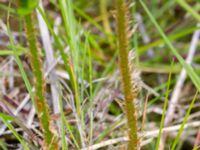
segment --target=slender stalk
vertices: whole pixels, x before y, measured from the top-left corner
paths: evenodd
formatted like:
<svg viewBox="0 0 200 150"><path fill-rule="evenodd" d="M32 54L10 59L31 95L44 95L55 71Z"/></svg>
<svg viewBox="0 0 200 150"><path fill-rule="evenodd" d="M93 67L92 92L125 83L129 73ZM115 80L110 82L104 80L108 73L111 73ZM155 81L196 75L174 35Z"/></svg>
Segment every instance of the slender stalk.
<svg viewBox="0 0 200 150"><path fill-rule="evenodd" d="M102 17L103 25L104 28L106 33L109 34L113 33L112 32L109 24L109 20L107 10L107 1L106 0L102 0L98 2L100 2L100 9Z"/></svg>
<svg viewBox="0 0 200 150"><path fill-rule="evenodd" d="M24 15L25 25L27 36L30 52L31 63L33 71L34 79L35 91L34 95L35 105L40 123L42 129L44 134L44 147L45 149L54 150L58 149L58 147L55 136L54 135L51 130L50 123L50 117L47 103L45 97L45 82L43 78L42 65L40 57L41 57L40 54L37 44L37 40L35 35L35 31L32 17L34 16L32 14Z"/></svg>
<svg viewBox="0 0 200 150"><path fill-rule="evenodd" d="M117 15L117 29L118 37L119 57L119 62L122 79L123 87L125 98L125 108L127 119L128 128L129 136L128 150L137 150L138 148L139 142L137 132L137 126L136 111L133 100L134 100L137 95L132 89L133 89L131 82L131 77L129 65L128 54L129 44L129 40L127 32L128 28L128 18L127 14L128 12L127 8L128 9L124 0L118 0L116 1Z"/></svg>

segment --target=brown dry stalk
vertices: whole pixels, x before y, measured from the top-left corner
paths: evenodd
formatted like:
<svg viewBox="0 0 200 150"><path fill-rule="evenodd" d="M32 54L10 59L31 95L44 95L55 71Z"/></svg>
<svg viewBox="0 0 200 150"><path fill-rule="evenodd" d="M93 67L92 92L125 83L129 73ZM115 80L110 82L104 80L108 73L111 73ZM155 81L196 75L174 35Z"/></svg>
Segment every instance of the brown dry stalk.
<svg viewBox="0 0 200 150"><path fill-rule="evenodd" d="M120 72L121 72L123 87L125 98L125 108L127 119L128 131L129 137L128 150L137 150L139 146L139 143L137 131L137 124L136 109L133 101L135 100L138 93L138 88L136 88L135 83L132 82L134 81L132 78L134 75L131 74L131 69L129 66L128 52L129 48L129 40L128 33L129 29L128 8L125 1L123 0L116 0L116 4L117 12L116 16L117 18L117 28L118 38L119 58Z"/></svg>

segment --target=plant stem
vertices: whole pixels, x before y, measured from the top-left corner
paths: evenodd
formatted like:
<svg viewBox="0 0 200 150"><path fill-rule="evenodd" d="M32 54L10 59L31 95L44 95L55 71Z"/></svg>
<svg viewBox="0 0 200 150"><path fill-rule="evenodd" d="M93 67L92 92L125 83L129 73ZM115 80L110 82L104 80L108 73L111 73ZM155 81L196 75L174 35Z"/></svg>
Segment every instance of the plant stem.
<svg viewBox="0 0 200 150"><path fill-rule="evenodd" d="M125 108L127 119L128 128L129 136L128 150L137 150L139 141L138 142L137 127L137 121L135 111L135 107L133 102L134 98L135 100L136 94L132 92L132 88L130 70L128 65L129 59L128 61L128 57L129 39L127 34L128 26L128 22L127 9L128 9L124 0L118 0L116 1L117 13L117 30L118 36L119 56L119 62L122 79L123 87L125 98Z"/></svg>
<svg viewBox="0 0 200 150"><path fill-rule="evenodd" d="M44 138L45 148L50 150L54 150L58 149L58 146L53 133L52 133L50 125L50 117L48 107L48 105L45 98L45 82L43 78L42 66L39 49L37 45L37 40L35 35L35 31L32 17L34 16L31 14L27 14L29 15L24 16L25 22L25 26L27 34L27 36L30 52L31 63L33 71L34 79L35 90L34 97L35 105L40 123L42 129L44 133Z"/></svg>

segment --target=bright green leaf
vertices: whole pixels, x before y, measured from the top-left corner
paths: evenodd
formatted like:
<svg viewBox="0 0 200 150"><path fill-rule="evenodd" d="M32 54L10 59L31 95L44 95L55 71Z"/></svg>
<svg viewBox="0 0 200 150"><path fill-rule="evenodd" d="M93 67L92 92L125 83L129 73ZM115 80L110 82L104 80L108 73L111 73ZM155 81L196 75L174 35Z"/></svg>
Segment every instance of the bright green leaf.
<svg viewBox="0 0 200 150"><path fill-rule="evenodd" d="M26 15L30 14L34 9L38 6L39 0L19 0L17 1L18 3L18 7L17 12L18 14L23 16Z"/></svg>

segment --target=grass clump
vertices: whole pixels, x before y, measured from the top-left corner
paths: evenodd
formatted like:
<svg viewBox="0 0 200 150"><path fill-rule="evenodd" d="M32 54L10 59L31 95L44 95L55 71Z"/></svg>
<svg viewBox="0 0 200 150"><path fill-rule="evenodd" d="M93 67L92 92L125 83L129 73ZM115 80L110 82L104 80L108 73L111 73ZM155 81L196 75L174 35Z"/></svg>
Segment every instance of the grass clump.
<svg viewBox="0 0 200 150"><path fill-rule="evenodd" d="M116 150L120 149L137 150L162 150L171 148L175 150L199 149L200 140L199 101L199 95L195 92L200 90L199 70L200 54L198 50L200 33L198 24L200 5L198 1L181 0L171 1L157 1L141 0L137 1L121 0L103 0L97 1L79 0L45 0L41 1L37 0L0 0L0 112L0 149L34 149L55 150L59 149L66 150Z"/></svg>

